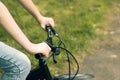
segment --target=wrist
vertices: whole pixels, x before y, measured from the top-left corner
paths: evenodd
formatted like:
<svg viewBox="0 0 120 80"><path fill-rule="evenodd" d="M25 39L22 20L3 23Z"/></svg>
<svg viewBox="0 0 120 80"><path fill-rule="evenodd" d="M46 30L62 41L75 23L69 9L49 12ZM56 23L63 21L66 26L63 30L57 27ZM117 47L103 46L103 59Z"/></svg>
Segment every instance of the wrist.
<svg viewBox="0 0 120 80"><path fill-rule="evenodd" d="M34 52L34 48L35 44L31 43L30 43L26 45L25 44L24 49L31 54L32 54L36 53Z"/></svg>
<svg viewBox="0 0 120 80"><path fill-rule="evenodd" d="M21 44L22 47L28 52L30 52L31 49L34 44L31 42L26 42L25 44Z"/></svg>
<svg viewBox="0 0 120 80"><path fill-rule="evenodd" d="M43 17L40 13L39 13L35 15L35 17L39 24L42 20L43 18Z"/></svg>

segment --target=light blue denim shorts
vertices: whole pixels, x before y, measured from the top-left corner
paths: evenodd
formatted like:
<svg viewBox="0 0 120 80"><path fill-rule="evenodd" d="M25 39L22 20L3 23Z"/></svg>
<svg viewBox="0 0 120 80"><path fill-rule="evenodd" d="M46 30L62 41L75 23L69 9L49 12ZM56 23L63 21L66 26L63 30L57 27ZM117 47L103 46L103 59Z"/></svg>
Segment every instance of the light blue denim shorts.
<svg viewBox="0 0 120 80"><path fill-rule="evenodd" d="M30 61L26 55L19 51L14 48L11 47L7 45L2 42L0 42L0 70L1 68L4 72L0 80L25 80L27 76L30 71L31 67L31 65Z"/></svg>

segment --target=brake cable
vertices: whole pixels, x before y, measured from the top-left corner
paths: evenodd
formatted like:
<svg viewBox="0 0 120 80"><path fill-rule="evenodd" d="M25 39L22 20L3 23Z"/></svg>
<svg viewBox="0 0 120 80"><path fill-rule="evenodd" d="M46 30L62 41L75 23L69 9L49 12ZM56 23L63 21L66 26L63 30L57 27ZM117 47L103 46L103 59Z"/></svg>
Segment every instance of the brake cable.
<svg viewBox="0 0 120 80"><path fill-rule="evenodd" d="M47 38L46 42L51 48L51 50L53 54L51 55L53 58L53 62L56 63L57 63L57 59L56 61L55 56L60 54L60 49L64 50L67 56L68 61L67 59L68 63L69 69L69 80L73 80L75 78L79 71L79 65L76 59L72 53L68 50L67 51L66 47L64 43L58 34L50 25L46 25L46 29L48 33L48 40ZM77 67L77 70L72 79L70 79L71 75L71 69L70 56L73 58L76 63ZM58 41L58 46L54 46L52 41L52 37L53 35L58 38L59 42ZM63 45L63 47L60 46Z"/></svg>

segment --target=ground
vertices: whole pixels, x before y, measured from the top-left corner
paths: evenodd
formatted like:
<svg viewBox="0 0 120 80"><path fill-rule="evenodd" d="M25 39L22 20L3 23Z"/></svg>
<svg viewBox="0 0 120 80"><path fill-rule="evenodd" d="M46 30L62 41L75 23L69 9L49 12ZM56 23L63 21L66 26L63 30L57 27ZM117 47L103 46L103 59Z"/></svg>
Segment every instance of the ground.
<svg viewBox="0 0 120 80"><path fill-rule="evenodd" d="M92 79L89 80L120 80L120 74L119 76L120 72L120 4L117 5L113 8L111 9L110 18L108 22L106 23L107 25L106 24L106 29L104 30L105 34L106 37L102 40L99 43L98 41L99 45L97 44L95 48L95 50L93 54L86 57L85 58L80 66L80 73L84 73L85 74L90 73L94 75L96 77Z"/></svg>
<svg viewBox="0 0 120 80"><path fill-rule="evenodd" d="M91 55L85 58L81 66L80 67L80 73L85 73L83 74L89 73L94 74L95 78L91 79L92 80L120 80L120 4L118 4L115 8L111 9L111 14L110 18L111 17L107 24L107 27L105 31L106 36L103 40L99 42L99 46L98 44L95 49L94 54Z"/></svg>

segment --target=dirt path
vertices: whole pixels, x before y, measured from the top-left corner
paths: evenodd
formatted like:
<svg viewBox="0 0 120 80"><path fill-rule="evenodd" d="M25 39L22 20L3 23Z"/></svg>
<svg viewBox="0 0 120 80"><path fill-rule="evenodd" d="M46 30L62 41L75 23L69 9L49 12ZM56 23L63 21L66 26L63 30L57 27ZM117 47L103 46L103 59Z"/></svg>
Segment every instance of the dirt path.
<svg viewBox="0 0 120 80"><path fill-rule="evenodd" d="M112 10L111 11L113 15L111 20L108 22L108 26L109 26L106 31L107 34L105 39L102 41L100 41L100 42L99 49L98 47L95 51L95 54L87 57L85 59L82 66L81 67L81 73L91 73L95 75L95 78L90 80L120 80L120 4Z"/></svg>

